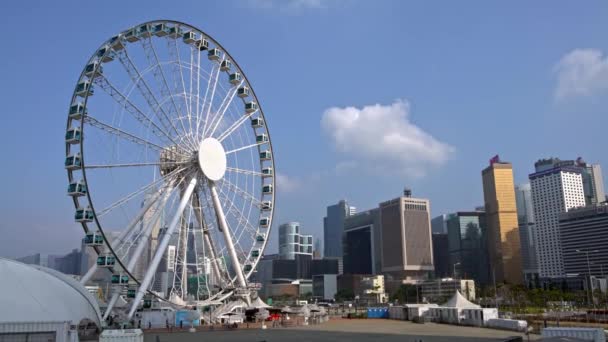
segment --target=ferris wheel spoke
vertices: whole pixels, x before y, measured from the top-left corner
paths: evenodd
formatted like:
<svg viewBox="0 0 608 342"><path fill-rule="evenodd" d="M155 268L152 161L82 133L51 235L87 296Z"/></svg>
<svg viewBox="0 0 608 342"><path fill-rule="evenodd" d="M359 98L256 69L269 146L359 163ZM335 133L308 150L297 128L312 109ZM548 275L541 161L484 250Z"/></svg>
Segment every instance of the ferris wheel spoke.
<svg viewBox="0 0 608 342"><path fill-rule="evenodd" d="M218 63L212 63L212 73L215 67L215 76L210 76L210 81L213 77L213 86L211 90L210 96L208 101L206 101L206 109L205 120L203 128L203 138L205 134L211 123L209 122L211 109L212 109L216 90L219 78L219 74L221 69L221 62Z"/></svg>
<svg viewBox="0 0 608 342"><path fill-rule="evenodd" d="M229 207L228 212L232 214L235 219L237 220L239 225L243 223L244 223L245 227L250 229L250 231L254 233L253 237L255 238L255 234L257 233L257 230L250 222L245 216L242 211L238 209L238 208L234 203L234 202L228 199L229 195L221 189L220 191L224 196L225 202L229 202Z"/></svg>
<svg viewBox="0 0 608 342"><path fill-rule="evenodd" d="M234 86L229 90L224 98L221 103L217 114L213 118L211 123L215 122L215 124L208 136L212 137L222 120L226 111L227 111L235 96L239 87L243 84L242 80L238 85Z"/></svg>
<svg viewBox="0 0 608 342"><path fill-rule="evenodd" d="M257 172L257 171L241 169L239 168L227 167L226 170L227 171L239 173L247 175L260 176L258 177L264 176L261 172Z"/></svg>
<svg viewBox="0 0 608 342"><path fill-rule="evenodd" d="M174 98L170 90L168 82L163 69L159 60L156 50L152 41L152 37L150 36L142 40L142 45L144 49L146 57L151 65L155 66L153 69L153 73L159 84L161 84L161 95L165 96L170 98L172 105L177 116L181 115ZM185 126L184 126L180 119L179 121L183 132L186 132Z"/></svg>
<svg viewBox="0 0 608 342"><path fill-rule="evenodd" d="M259 207L262 205L261 201L254 196L248 192L235 185L229 181L224 178L220 181L221 185L225 186L229 189L242 197L242 198L251 202L255 205Z"/></svg>
<svg viewBox="0 0 608 342"><path fill-rule="evenodd" d="M241 126L248 119L253 115L259 111L257 110L252 112L244 115L236 121L228 128L222 133L221 133L217 139L217 140L221 142L229 136Z"/></svg>
<svg viewBox="0 0 608 342"><path fill-rule="evenodd" d="M127 72L133 83L139 91L146 101L149 107L155 114L159 121L167 131L173 130L177 136L179 136L179 132L167 114L162 107L142 75L137 68L129 56L126 48L120 50L117 54L119 60ZM163 116L166 121L163 120Z"/></svg>
<svg viewBox="0 0 608 342"><path fill-rule="evenodd" d="M213 75L215 75L215 69L217 68L219 72L220 65L216 63L212 63L212 67L209 76L204 96L200 110L197 114L197 118L198 122L203 122L203 131L206 129L207 123L207 118L203 121L203 112L205 111L207 104L207 100L213 79ZM199 140L203 135L204 136L200 130L200 123L198 128L197 126L197 134L201 134L196 136Z"/></svg>
<svg viewBox="0 0 608 342"><path fill-rule="evenodd" d="M151 142L147 140L105 123L89 115L84 117L84 122L92 126L100 129L106 132L117 136L128 141L141 145L144 145L156 150L161 151L165 148L157 144Z"/></svg>
<svg viewBox="0 0 608 342"><path fill-rule="evenodd" d="M158 162L138 163L134 163L112 164L106 164L86 165L83 167L86 169L90 169L113 168L136 167L160 166L177 165L182 165L190 162Z"/></svg>
<svg viewBox="0 0 608 342"><path fill-rule="evenodd" d="M147 191L156 186L165 182L170 183L175 179L179 173L184 170L184 168L180 168L172 171L163 177L162 177L157 180L142 187L136 191L129 194L116 201L98 213L96 213L96 217L101 217L108 213L142 193Z"/></svg>
<svg viewBox="0 0 608 342"><path fill-rule="evenodd" d="M266 144L266 142L259 142L261 143L257 143L245 146L228 151L225 152L227 155L230 154L244 150Z"/></svg>
<svg viewBox="0 0 608 342"><path fill-rule="evenodd" d="M119 104L125 108L129 113L133 115L135 119L144 125L144 127L153 126L152 132L163 139L167 139L174 144L178 145L169 134L161 128L153 121L140 109L135 105L103 75L99 77L95 78L94 82Z"/></svg>
<svg viewBox="0 0 608 342"><path fill-rule="evenodd" d="M182 88L184 95L184 103L186 107L186 112L189 119L191 111L188 103L187 92L182 68L183 68L179 51L179 47L176 40L169 38L169 45L173 45L173 49L169 48L170 53L175 50L175 55L177 64L177 68L179 71L179 77L181 81ZM197 142L193 140L191 136L188 136L190 141L193 146L197 146ZM178 31L180 29L179 24L177 27ZM181 119L182 125L183 127L184 123ZM184 129L185 132L188 132L188 130ZM174 74L174 80L176 77ZM191 126L190 128L190 134L191 132Z"/></svg>

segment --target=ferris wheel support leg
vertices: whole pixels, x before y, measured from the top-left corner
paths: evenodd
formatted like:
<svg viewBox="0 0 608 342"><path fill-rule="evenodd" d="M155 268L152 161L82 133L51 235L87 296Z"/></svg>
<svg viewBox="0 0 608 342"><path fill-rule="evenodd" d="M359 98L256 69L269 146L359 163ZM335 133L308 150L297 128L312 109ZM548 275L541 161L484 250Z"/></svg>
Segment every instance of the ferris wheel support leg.
<svg viewBox="0 0 608 342"><path fill-rule="evenodd" d="M155 274L157 268L170 241L171 237L180 221L182 213L189 202L193 191L196 185L197 181L196 177L193 177L183 194L176 212L172 219L168 228L156 250L154 257L151 262L142 282L141 283L128 315L129 321L133 316L139 303L142 299L148 288Z"/></svg>
<svg viewBox="0 0 608 342"><path fill-rule="evenodd" d="M215 212L220 226L226 243L226 246L230 254L231 261L237 277L238 285L243 288L247 288L247 285L242 268L237 255L231 235L220 201L217 191L215 183L210 180L208 181Z"/></svg>
<svg viewBox="0 0 608 342"><path fill-rule="evenodd" d="M202 214L202 210L201 206L200 199L198 192L195 192L192 197L192 207L194 208L195 216L203 233L203 241L208 251L211 262L212 268L215 276L218 282L219 287L223 287L223 280L219 266L217 261L216 252L205 223Z"/></svg>
<svg viewBox="0 0 608 342"><path fill-rule="evenodd" d="M148 241L154 227L160 219L161 215L161 211L159 210L158 213L155 213L153 218L148 224L145 228L144 234L138 242L137 247L129 261L127 268L127 272L132 272L135 266L139 260L146 246L148 246L146 242ZM113 292L113 294L104 314L102 319L105 321L108 317L117 301L120 295L119 291ZM168 194L157 208L163 208L166 201L171 193L169 190Z"/></svg>
<svg viewBox="0 0 608 342"><path fill-rule="evenodd" d="M90 279L97 270L98 268L98 266L96 262L87 272L81 279L80 282L83 285L85 285Z"/></svg>

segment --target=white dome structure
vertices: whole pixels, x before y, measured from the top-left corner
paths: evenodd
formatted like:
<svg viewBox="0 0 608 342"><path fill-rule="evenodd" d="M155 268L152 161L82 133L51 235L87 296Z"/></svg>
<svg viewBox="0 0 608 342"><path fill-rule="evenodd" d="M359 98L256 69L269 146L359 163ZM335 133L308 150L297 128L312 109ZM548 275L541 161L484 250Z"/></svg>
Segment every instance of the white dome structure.
<svg viewBox="0 0 608 342"><path fill-rule="evenodd" d="M95 323L101 329L101 317L99 308L95 299L79 282L72 278L59 272L43 267L30 265L0 257L0 333L23 332L35 332L34 325L42 326L52 324L56 326L64 326L66 331L76 329L81 322L87 322ZM59 338L61 332L57 331Z"/></svg>

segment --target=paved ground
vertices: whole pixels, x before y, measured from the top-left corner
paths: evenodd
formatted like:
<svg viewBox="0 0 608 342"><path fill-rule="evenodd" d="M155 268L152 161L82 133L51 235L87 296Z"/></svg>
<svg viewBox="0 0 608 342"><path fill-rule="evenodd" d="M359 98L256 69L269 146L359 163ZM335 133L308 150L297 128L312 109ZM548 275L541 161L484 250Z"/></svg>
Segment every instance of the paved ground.
<svg viewBox="0 0 608 342"><path fill-rule="evenodd" d="M199 342L203 340L216 341L254 342L259 341L273 342L320 341L345 342L355 341L410 342L446 342L450 341L459 342L470 341L474 342L497 341L503 341L510 336L522 336L514 332L428 323L424 324L417 324L409 322L379 319L357 320L345 320L337 319L320 325L285 328L265 329L239 329L232 331L209 331L193 333L182 332L178 333L146 333L144 342Z"/></svg>

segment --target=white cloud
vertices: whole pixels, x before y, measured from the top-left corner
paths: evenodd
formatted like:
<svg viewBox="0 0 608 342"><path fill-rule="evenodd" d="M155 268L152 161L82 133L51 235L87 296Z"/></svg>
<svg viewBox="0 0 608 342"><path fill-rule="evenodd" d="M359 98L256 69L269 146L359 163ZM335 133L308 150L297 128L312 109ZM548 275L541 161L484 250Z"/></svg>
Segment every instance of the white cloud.
<svg viewBox="0 0 608 342"><path fill-rule="evenodd" d="M562 57L560 61L554 66L554 71L557 75L557 86L555 92L556 99L560 100L568 97L581 96L587 96L599 91L608 89L608 55L604 55L600 50L594 49L575 49Z"/></svg>
<svg viewBox="0 0 608 342"><path fill-rule="evenodd" d="M299 190L301 183L300 181L294 178L281 173L276 173L276 181L277 191L283 193L290 193Z"/></svg>
<svg viewBox="0 0 608 342"><path fill-rule="evenodd" d="M383 172L388 172L415 177L423 176L428 169L444 164L454 151L453 147L438 140L415 125L410 120L410 110L409 103L403 100L399 100L390 105L372 105L361 108L349 107L343 108L333 107L326 110L323 115L321 122L322 128L330 138L337 151L348 157L349 161L339 163L338 168L343 170L345 166L358 165L367 169Z"/></svg>

